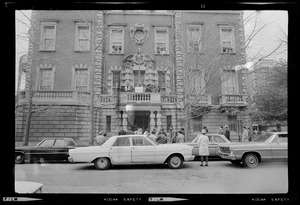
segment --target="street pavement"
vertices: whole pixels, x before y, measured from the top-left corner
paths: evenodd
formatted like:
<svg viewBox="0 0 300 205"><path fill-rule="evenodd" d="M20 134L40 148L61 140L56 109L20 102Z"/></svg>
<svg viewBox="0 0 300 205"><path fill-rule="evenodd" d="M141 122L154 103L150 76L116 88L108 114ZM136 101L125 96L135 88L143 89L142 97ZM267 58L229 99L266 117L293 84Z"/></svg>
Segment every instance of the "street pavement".
<svg viewBox="0 0 300 205"><path fill-rule="evenodd" d="M288 166L287 162L274 162L262 163L257 167L253 169L245 168L241 165L234 165L227 161L210 161L208 167L200 167L200 162L192 161L194 162L185 162L182 168L177 170L169 169L167 165L151 165L115 166L108 170L101 171L95 169L93 164L85 163L77 163L73 164L67 163L19 164L15 164L15 180L39 182L43 184L43 193L142 193L159 193L190 194L213 193L288 193Z"/></svg>

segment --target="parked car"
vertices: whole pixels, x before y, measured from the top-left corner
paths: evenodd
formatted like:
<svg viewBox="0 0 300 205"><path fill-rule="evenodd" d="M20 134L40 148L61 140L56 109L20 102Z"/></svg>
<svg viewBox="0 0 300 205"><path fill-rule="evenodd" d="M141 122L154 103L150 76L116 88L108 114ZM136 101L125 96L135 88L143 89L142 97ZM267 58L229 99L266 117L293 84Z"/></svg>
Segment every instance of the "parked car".
<svg viewBox="0 0 300 205"><path fill-rule="evenodd" d="M218 146L221 145L225 144L229 144L230 142L224 135L218 134L209 133L207 135L209 139L209 158L212 159L223 159L218 155L217 150ZM195 160L196 160L200 159L199 152L199 150L198 139L200 135L198 135L190 142L184 143L188 145L193 146L192 154L195 156Z"/></svg>
<svg viewBox="0 0 300 205"><path fill-rule="evenodd" d="M192 154L192 147L187 145L179 144L159 144L148 137L141 135L121 135L110 137L103 145L99 146L91 146L82 148L78 148L69 150L69 162L81 162L94 163L95 168L101 170L108 169L112 165L119 165L142 164L162 164L167 163L170 168L174 169L178 169L182 167L184 161L190 161L194 159L194 156Z"/></svg>
<svg viewBox="0 0 300 205"><path fill-rule="evenodd" d="M21 194L25 194L29 193L27 194L38 193L42 193L42 190L43 184L35 182L19 181L15 181L15 192Z"/></svg>
<svg viewBox="0 0 300 205"><path fill-rule="evenodd" d="M35 146L26 146L16 147L15 150L15 162L16 164L20 164L27 160L28 161L41 161L39 162L48 161L68 161L68 150L76 147L80 147L85 146L80 140L72 138L45 138L39 143Z"/></svg>
<svg viewBox="0 0 300 205"><path fill-rule="evenodd" d="M218 149L218 154L224 159L228 160L234 164L239 164L242 162L244 166L248 167L253 168L257 166L259 162L264 161L276 161L278 160L283 161L287 161L288 157L288 149L287 145L288 141L288 132L270 132L259 136L251 142L241 143L234 143L226 145L220 145Z"/></svg>

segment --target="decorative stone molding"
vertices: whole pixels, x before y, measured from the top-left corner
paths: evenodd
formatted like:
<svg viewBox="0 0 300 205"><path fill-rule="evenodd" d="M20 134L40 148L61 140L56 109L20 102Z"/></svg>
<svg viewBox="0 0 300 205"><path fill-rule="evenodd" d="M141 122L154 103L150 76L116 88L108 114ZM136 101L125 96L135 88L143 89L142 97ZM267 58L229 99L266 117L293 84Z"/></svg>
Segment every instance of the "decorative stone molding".
<svg viewBox="0 0 300 205"><path fill-rule="evenodd" d="M183 67L184 63L183 44L182 40L183 42L182 36L183 38L182 31L183 33L182 22L182 13L181 11L177 11L175 14L175 51L176 57L175 55L176 61L176 90L178 97L178 101L181 102L183 101L184 97L184 90Z"/></svg>
<svg viewBox="0 0 300 205"><path fill-rule="evenodd" d="M134 44L141 45L145 42L146 37L149 37L149 29L147 26L146 28L144 24L135 24L134 27L130 27L130 35L131 39L136 43Z"/></svg>
<svg viewBox="0 0 300 205"><path fill-rule="evenodd" d="M94 90L95 94L101 94L102 84L102 79L103 59L103 41L104 35L103 31L104 27L104 16L103 11L97 11L96 18L96 20L94 28L96 32L95 35L95 47L96 47L95 52L94 63L95 67L95 71Z"/></svg>

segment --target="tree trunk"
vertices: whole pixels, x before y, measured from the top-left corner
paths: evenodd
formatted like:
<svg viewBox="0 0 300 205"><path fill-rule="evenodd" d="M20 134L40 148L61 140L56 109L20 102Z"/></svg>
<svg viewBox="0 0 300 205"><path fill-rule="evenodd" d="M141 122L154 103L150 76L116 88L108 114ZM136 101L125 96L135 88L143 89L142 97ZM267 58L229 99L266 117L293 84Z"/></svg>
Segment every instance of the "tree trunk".
<svg viewBox="0 0 300 205"><path fill-rule="evenodd" d="M23 146L28 146L29 139L30 129L31 122L32 110L32 95L33 94L29 93L28 109L28 110L26 118L26 125L23 138Z"/></svg>

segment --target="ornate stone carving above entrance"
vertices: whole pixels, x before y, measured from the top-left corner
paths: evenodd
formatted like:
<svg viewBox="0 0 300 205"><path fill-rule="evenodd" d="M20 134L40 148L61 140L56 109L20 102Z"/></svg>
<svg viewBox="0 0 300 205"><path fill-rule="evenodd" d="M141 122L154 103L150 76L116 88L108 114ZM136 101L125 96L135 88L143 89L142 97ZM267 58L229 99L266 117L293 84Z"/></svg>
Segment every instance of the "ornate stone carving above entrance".
<svg viewBox="0 0 300 205"><path fill-rule="evenodd" d="M130 27L130 36L134 42L138 45L142 45L144 42L147 36L148 38L149 36L149 29L147 26L146 28L144 24L135 24L134 27Z"/></svg>

